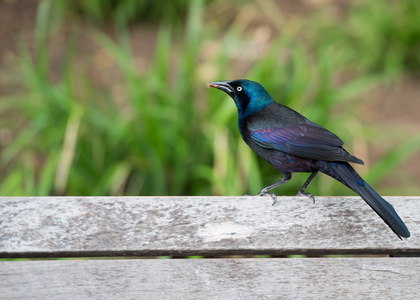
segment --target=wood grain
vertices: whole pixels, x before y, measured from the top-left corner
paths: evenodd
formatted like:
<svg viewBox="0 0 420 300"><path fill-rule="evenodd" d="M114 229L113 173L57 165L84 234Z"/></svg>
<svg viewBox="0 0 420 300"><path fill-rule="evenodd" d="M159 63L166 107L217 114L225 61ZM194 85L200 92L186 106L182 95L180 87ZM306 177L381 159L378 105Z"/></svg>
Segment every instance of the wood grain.
<svg viewBox="0 0 420 300"><path fill-rule="evenodd" d="M280 258L274 259L180 259L165 260L148 259L61 261L0 262L0 287L2 299L231 299L385 299L417 299L420 294L419 276L420 272L420 258Z"/></svg>
<svg viewBox="0 0 420 300"><path fill-rule="evenodd" d="M20 198L2 197L0 201L0 257L56 257L79 256L107 256L208 255L213 256L235 254L263 254L278 255L301 254L311 255L328 254L420 254L420 197L386 197L393 205L410 230L413 237L401 241L360 197L318 197L315 204L306 197L279 197L278 203L273 207L271 197L42 197Z"/></svg>

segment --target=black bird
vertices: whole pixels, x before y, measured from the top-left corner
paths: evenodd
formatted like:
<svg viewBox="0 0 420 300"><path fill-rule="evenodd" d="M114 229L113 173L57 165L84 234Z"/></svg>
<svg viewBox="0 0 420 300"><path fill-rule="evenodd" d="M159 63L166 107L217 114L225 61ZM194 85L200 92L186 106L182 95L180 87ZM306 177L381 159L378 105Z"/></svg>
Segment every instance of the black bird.
<svg viewBox="0 0 420 300"><path fill-rule="evenodd" d="M385 200L368 185L358 174L349 163L363 164L362 160L351 155L342 147L344 143L334 134L320 126L310 121L302 115L292 109L274 101L261 84L249 80L242 79L230 81L217 81L209 83L207 87L213 87L222 90L232 97L237 107L239 131L243 139L252 150L282 173L282 179L275 183L262 189L258 195L270 195L276 204L276 195L268 192L274 188L290 180L293 172L310 172L311 174L304 184L295 195L305 195L315 199L310 193L303 193L311 181L319 171L332 177L359 194L398 236L408 238L411 234L390 203Z"/></svg>

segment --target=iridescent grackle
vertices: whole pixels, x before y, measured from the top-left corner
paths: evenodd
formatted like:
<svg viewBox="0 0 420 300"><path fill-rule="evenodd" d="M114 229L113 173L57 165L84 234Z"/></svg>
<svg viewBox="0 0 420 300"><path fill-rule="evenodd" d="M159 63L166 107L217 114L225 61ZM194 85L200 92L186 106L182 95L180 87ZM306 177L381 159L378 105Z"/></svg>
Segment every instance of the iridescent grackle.
<svg viewBox="0 0 420 300"><path fill-rule="evenodd" d="M315 199L310 193L303 193L311 181L319 171L332 177L359 194L398 236L408 238L410 234L407 228L394 209L392 205L385 200L370 187L357 173L348 162L363 164L363 161L353 156L342 148L343 142L334 134L320 126L311 122L299 113L285 106L274 101L264 88L258 82L242 79L230 81L217 81L209 83L207 87L213 87L223 91L233 98L238 110L238 123L241 136L248 146L255 152L282 173L282 179L275 183L262 189L258 195L262 196L270 195L276 204L276 195L268 192L274 188L290 180L293 172L310 172L311 174L304 184L295 195L305 195Z"/></svg>

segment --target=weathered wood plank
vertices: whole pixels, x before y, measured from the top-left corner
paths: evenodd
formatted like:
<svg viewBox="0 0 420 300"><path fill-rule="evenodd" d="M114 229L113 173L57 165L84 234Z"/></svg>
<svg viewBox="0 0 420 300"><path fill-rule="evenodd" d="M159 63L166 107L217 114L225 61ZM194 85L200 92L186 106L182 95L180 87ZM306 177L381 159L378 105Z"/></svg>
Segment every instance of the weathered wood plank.
<svg viewBox="0 0 420 300"><path fill-rule="evenodd" d="M420 197L393 197L387 198L394 206L412 233L411 238L400 241L381 219L359 197L318 197L315 205L307 197L280 197L277 205L271 206L271 197L43 197L27 198L0 198L0 257L116 256L127 255L143 256L158 255L216 255L239 254L270 254L274 255L291 254L365 254L420 253Z"/></svg>
<svg viewBox="0 0 420 300"><path fill-rule="evenodd" d="M0 262L0 289L2 299L383 299L418 299L420 292L419 278L420 270L420 258L317 258L289 259L285 258L275 259L181 259L165 260L147 259L113 260Z"/></svg>

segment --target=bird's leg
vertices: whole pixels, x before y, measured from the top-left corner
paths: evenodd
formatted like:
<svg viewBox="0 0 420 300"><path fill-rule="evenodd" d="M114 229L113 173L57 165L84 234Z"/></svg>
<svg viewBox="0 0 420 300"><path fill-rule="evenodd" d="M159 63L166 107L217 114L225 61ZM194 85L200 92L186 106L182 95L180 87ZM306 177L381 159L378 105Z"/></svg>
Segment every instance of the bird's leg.
<svg viewBox="0 0 420 300"><path fill-rule="evenodd" d="M279 181L273 184L262 189L257 195L258 196L264 196L268 195L272 197L273 201L273 206L276 204L277 200L277 198L275 194L273 193L267 193L271 190L287 182L291 179L291 174L289 173L282 173L282 179Z"/></svg>
<svg viewBox="0 0 420 300"><path fill-rule="evenodd" d="M308 179L306 181L303 185L298 191L295 196L306 196L312 199L314 204L315 202L315 197L310 193L304 193L305 190L309 184L317 174L319 172L317 171L313 172L312 172Z"/></svg>

